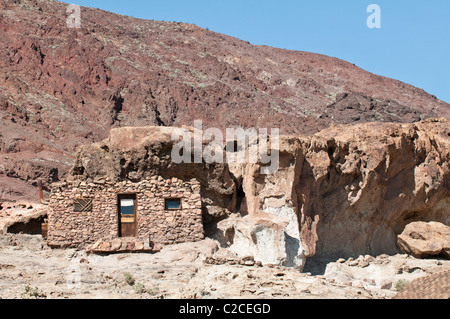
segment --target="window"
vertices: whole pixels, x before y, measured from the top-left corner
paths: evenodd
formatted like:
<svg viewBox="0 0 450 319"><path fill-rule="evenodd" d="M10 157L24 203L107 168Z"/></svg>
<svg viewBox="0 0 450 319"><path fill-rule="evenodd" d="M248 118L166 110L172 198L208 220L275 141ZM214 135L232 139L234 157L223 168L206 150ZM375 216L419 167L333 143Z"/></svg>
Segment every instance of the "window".
<svg viewBox="0 0 450 319"><path fill-rule="evenodd" d="M135 211L135 200L131 198L126 198L128 199L120 199L120 211L122 215L134 215Z"/></svg>
<svg viewBox="0 0 450 319"><path fill-rule="evenodd" d="M74 212L82 212L80 213L88 212L92 212L93 208L93 200L91 199L75 199L74 202Z"/></svg>
<svg viewBox="0 0 450 319"><path fill-rule="evenodd" d="M181 199L166 199L165 202L165 210L180 210L181 208Z"/></svg>

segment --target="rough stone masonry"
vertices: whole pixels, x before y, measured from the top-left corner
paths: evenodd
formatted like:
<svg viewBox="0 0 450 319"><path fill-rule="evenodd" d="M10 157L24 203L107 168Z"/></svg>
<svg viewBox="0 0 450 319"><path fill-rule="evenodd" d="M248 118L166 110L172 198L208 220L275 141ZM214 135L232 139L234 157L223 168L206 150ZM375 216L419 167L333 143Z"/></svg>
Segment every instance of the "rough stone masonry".
<svg viewBox="0 0 450 319"><path fill-rule="evenodd" d="M92 183L77 181L54 184L51 195L49 207L48 244L54 247L79 247L84 248L100 240L112 240L119 237L118 195L123 194L136 194L136 202L137 237L147 239L154 243L163 245L186 242L192 242L204 239L201 206L200 185L195 179L184 181L175 178L165 179L160 176L154 176L149 179L138 182L134 182L127 180L116 183L108 180ZM76 213L75 202L78 198L92 202L92 207L90 211ZM165 199L178 198L181 204L180 210L168 210L165 206Z"/></svg>

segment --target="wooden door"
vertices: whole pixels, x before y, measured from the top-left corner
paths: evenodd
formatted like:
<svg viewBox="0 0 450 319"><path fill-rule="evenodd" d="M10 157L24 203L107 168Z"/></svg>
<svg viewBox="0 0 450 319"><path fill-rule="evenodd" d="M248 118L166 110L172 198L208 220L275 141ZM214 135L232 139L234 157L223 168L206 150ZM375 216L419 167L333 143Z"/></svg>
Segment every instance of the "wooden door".
<svg viewBox="0 0 450 319"><path fill-rule="evenodd" d="M136 200L136 195L120 195L118 199L119 217L119 237L137 237L137 218L136 209L137 205Z"/></svg>

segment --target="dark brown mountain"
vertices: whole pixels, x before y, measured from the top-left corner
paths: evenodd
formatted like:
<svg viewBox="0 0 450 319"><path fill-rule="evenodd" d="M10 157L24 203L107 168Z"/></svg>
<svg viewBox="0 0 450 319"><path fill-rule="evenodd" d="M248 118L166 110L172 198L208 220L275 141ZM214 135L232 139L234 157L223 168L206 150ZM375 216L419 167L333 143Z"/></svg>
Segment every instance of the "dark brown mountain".
<svg viewBox="0 0 450 319"><path fill-rule="evenodd" d="M336 123L393 122L413 122L430 117L442 116L450 119L450 106L421 90L401 82L369 73L345 61L317 54L258 46L225 35L212 32L190 24L144 20L119 15L96 9L81 8L81 28L67 28L67 4L54 1L22 0L0 0L0 197L7 200L24 197L36 198L36 184L39 179L47 183L63 178L72 163L77 147L104 139L112 127L159 125L170 126L193 125L193 120L200 119L209 127L280 127L283 134L310 134Z"/></svg>

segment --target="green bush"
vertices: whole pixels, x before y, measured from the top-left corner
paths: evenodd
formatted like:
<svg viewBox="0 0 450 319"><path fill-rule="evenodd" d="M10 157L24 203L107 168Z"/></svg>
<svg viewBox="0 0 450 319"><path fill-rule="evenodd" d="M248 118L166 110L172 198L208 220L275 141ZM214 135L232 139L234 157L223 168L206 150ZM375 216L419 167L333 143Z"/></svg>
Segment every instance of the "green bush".
<svg viewBox="0 0 450 319"><path fill-rule="evenodd" d="M31 287L30 285L26 285L25 287L25 291L22 293L21 298L24 299L44 299L48 297L43 293L39 291L38 287Z"/></svg>
<svg viewBox="0 0 450 319"><path fill-rule="evenodd" d="M135 280L133 276L129 273L125 273L124 275L125 279L125 281L128 285L133 286L135 285Z"/></svg>
<svg viewBox="0 0 450 319"><path fill-rule="evenodd" d="M141 283L136 283L134 286L134 288L135 292L139 294L143 294L143 293L147 292L147 290L145 286Z"/></svg>
<svg viewBox="0 0 450 319"><path fill-rule="evenodd" d="M397 281L395 285L396 290L400 292L406 288L410 283L408 280L400 279L402 280Z"/></svg>
<svg viewBox="0 0 450 319"><path fill-rule="evenodd" d="M136 282L135 278L129 273L124 273L125 281L128 285L133 286L134 291L138 294L142 294L146 293L150 295L150 296L154 296L158 294L159 293L159 289L160 288L156 287L150 289L148 288L143 284L139 282Z"/></svg>

